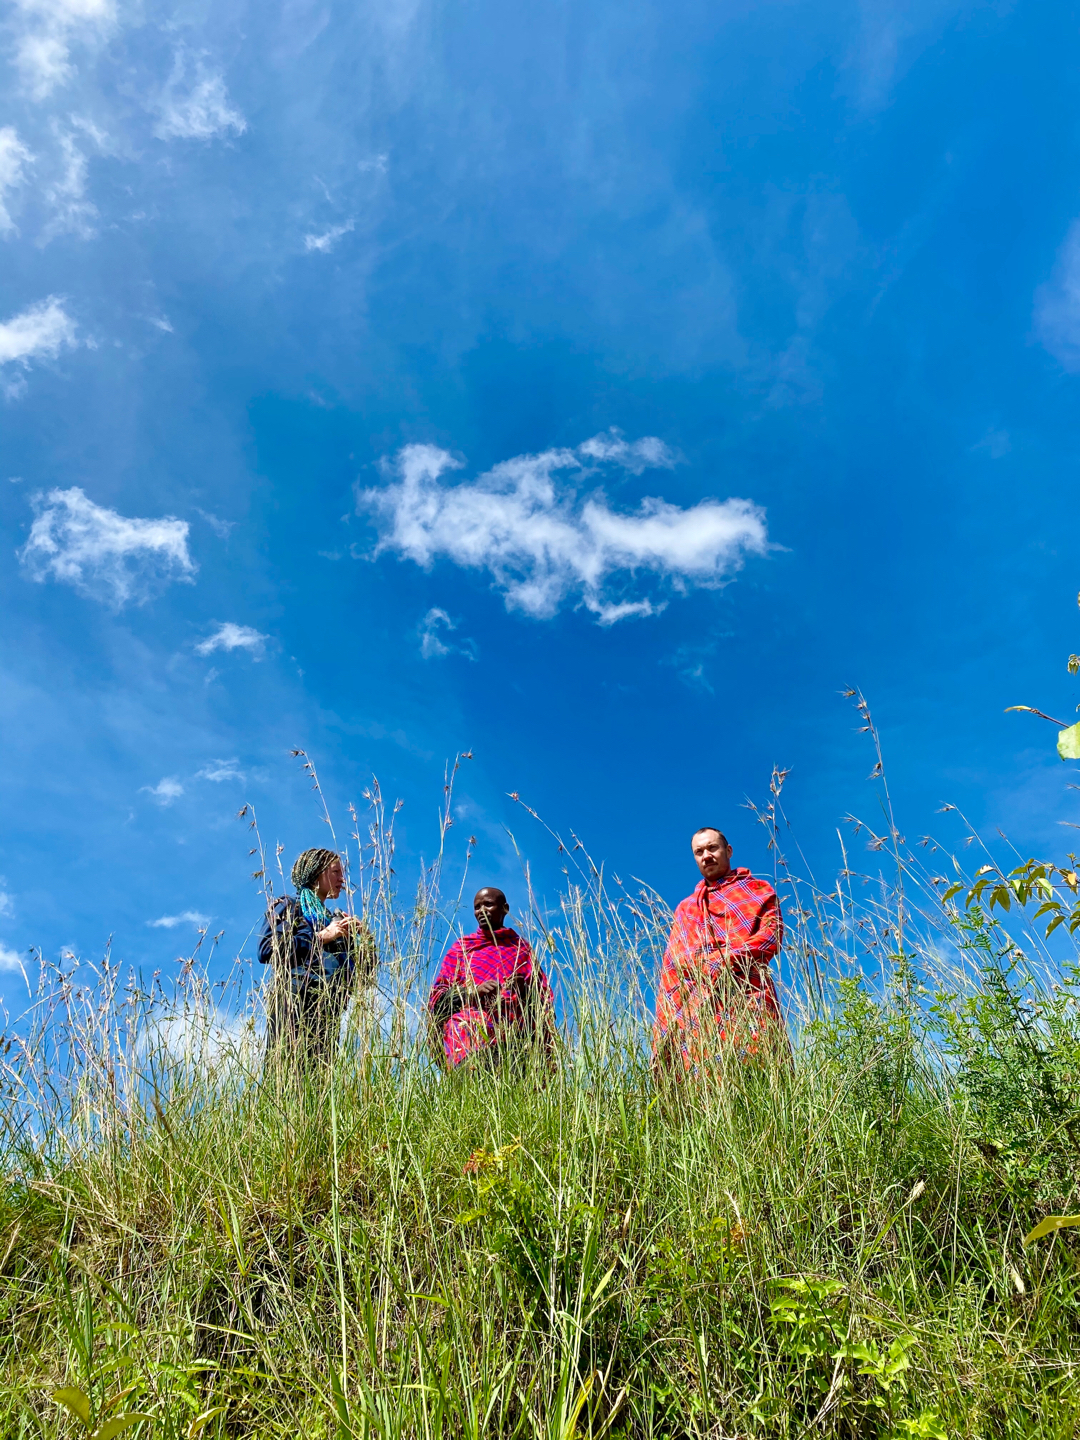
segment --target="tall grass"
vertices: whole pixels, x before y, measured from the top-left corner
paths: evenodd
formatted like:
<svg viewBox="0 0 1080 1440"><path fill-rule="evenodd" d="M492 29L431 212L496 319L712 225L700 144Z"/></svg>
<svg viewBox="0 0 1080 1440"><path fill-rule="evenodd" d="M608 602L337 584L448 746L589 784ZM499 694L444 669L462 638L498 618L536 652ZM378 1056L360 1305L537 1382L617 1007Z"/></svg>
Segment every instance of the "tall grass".
<svg viewBox="0 0 1080 1440"><path fill-rule="evenodd" d="M192 1437L571 1437L1073 1436L1080 1431L1080 1253L1069 1231L1025 1249L1022 1237L1043 1216L1076 1208L1079 1027L1072 973L980 911L939 903L940 878L904 849L890 818L870 845L891 853L889 882L845 871L829 888L795 877L781 856L780 776L766 810L788 925L785 1007L796 1051L792 1066L732 1062L707 1085L657 1093L646 1053L652 985L669 920L658 897L636 882L602 875L572 837L560 843L568 874L559 909L544 915L529 894L526 927L559 993L561 1040L555 1068L445 1076L428 1059L419 1016L432 970L460 914L463 881L445 899L441 848L410 907L394 894L392 821L373 789L371 828L350 841L355 897L380 941L379 987L356 997L333 1069L307 1078L263 1073L258 978L244 964L216 988L196 955L170 990L113 965L43 968L32 1014L4 1038L3 1185L0 1195L0 1434Z"/></svg>

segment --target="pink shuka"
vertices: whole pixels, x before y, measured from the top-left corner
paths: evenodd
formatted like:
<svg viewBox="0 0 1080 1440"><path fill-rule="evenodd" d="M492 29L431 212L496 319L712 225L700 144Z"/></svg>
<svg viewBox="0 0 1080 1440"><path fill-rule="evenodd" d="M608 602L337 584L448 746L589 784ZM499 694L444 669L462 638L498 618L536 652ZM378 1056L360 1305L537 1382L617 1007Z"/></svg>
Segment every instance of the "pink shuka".
<svg viewBox="0 0 1080 1440"><path fill-rule="evenodd" d="M546 1042L553 1000L547 977L533 959L529 943L510 928L497 929L494 939L483 929L455 941L444 957L432 986L428 1007L441 1038L446 1063L453 1068L478 1052L489 1051L509 1040L527 1038L541 1028ZM490 981L498 983L497 995L477 997L474 990Z"/></svg>

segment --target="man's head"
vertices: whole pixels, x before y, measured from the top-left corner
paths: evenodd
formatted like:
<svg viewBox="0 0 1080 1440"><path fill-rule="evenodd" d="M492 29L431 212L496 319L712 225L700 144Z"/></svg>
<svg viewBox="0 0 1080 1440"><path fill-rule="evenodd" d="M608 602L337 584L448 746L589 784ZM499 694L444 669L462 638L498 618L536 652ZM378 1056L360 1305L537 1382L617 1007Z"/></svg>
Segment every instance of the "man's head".
<svg viewBox="0 0 1080 1440"><path fill-rule="evenodd" d="M720 880L731 871L730 860L732 849L724 834L715 827L701 827L692 835L692 850L699 869L706 882L710 883Z"/></svg>
<svg viewBox="0 0 1080 1440"><path fill-rule="evenodd" d="M296 890L311 889L322 899L338 897L344 884L344 871L340 857L336 852L323 848L314 848L305 851L299 856L292 867L291 876Z"/></svg>
<svg viewBox="0 0 1080 1440"><path fill-rule="evenodd" d="M481 928L491 934L502 927L509 910L508 902L503 892L495 887L484 887L477 892L474 899L474 913Z"/></svg>

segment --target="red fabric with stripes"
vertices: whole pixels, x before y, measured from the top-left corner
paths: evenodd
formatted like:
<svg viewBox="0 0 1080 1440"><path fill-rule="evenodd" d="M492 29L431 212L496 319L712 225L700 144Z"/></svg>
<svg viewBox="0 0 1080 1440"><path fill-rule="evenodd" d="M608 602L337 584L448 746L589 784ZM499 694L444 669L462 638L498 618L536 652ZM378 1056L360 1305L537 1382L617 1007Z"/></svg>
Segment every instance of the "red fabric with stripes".
<svg viewBox="0 0 1080 1440"><path fill-rule="evenodd" d="M522 985L535 985L540 992L541 1008L549 1010L553 1002L549 983L543 971L534 961L529 943L511 928L496 930L494 943L486 931L479 930L454 943L444 957L432 986L428 1007L432 1009L450 986L480 985L490 980L498 981L500 989L497 1017L480 1005L467 1005L457 1009L444 1024L442 1031L444 1053L449 1064L455 1067L478 1050L485 1049L505 1038L515 1030L525 1032L528 1022L521 991Z"/></svg>
<svg viewBox="0 0 1080 1440"><path fill-rule="evenodd" d="M671 1061L678 1055L685 1070L696 1072L702 1064L718 1058L725 1044L747 1053L756 1052L767 1034L772 1041L783 1040L785 1033L769 962L782 945L783 925L778 899L772 885L740 867L711 885L702 880L678 906L661 968L653 1040L653 1059Z"/></svg>

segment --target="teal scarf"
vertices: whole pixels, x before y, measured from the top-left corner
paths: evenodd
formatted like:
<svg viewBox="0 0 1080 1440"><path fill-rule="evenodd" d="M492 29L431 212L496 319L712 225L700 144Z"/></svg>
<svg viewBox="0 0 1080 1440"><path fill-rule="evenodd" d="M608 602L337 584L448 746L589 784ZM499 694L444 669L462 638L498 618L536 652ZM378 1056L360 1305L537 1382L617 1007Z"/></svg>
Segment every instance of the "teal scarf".
<svg viewBox="0 0 1080 1440"><path fill-rule="evenodd" d="M323 901L314 890L308 887L298 889L297 895L301 910L304 916L312 925L316 933L326 928L331 922L333 917Z"/></svg>

